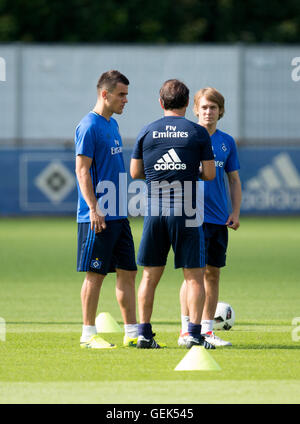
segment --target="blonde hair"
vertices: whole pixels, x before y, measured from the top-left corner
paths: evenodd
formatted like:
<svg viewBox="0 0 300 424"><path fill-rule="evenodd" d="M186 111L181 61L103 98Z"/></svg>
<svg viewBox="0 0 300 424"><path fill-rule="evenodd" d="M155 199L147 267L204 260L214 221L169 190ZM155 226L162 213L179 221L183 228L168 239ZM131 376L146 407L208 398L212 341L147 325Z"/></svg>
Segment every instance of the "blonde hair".
<svg viewBox="0 0 300 424"><path fill-rule="evenodd" d="M219 116L218 120L222 118L225 112L225 108L224 107L225 100L222 94L212 87L206 87L197 91L194 97L194 102L193 111L196 117L197 115L198 117L198 109L200 100L202 97L206 97L209 101L215 102L218 105L219 109Z"/></svg>

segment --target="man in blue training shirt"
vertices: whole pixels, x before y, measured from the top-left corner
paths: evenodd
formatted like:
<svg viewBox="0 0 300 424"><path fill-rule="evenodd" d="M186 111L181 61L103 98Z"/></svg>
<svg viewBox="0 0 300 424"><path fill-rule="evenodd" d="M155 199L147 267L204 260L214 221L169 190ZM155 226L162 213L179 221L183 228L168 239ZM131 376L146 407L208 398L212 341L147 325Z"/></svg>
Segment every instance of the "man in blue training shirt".
<svg viewBox="0 0 300 424"><path fill-rule="evenodd" d="M208 87L198 91L194 98L194 112L198 119L198 123L206 128L210 135L215 158L216 178L212 181L204 181L204 222L203 226L205 238L206 252L206 264L204 282L206 295L201 324L203 334L208 342L216 346L231 346L230 342L223 340L214 334L213 325L219 294L220 269L226 265L226 253L228 242L228 228L236 230L240 227L239 219L242 194L238 169L240 168L235 141L231 136L217 129L217 122L224 114L224 97L214 88ZM178 344L184 346L188 338L189 311L186 298L186 283L183 282L180 293L181 313L182 326ZM224 178L226 172L232 207L231 213L229 215L227 196Z"/></svg>
<svg viewBox="0 0 300 424"><path fill-rule="evenodd" d="M122 178L125 174L125 170L122 152L122 142L117 122L112 117L113 113L121 114L127 101L129 80L118 71L112 70L101 75L97 85L97 102L93 110L84 117L76 128L75 142L76 158L76 172L78 187L78 207L77 211L78 237L77 271L86 272L86 276L82 286L81 295L83 319L82 335L80 341L81 347L96 348L114 348L115 346L107 342L97 335L95 321L101 285L108 272L116 272L117 276L116 287L117 298L125 325L124 346L136 345L137 335L135 288L136 267L134 246L131 231L127 217L127 204L122 199ZM109 209L104 208L108 202Z"/></svg>
<svg viewBox="0 0 300 424"><path fill-rule="evenodd" d="M174 79L165 82L160 91L160 104L164 111L164 117L148 125L142 130L137 138L132 156L130 170L132 178L145 178L148 189L148 213L145 217L142 238L138 254L138 264L144 266L143 276L138 293L138 301L140 321L137 348L158 348L162 347L154 340L154 335L150 321L153 308L155 290L163 273L169 251L172 244L175 256L175 268L183 268L184 275L187 286L187 299L190 315L188 349L194 345L202 345L207 348L214 348L201 335L201 327L200 323L204 301L204 290L203 279L205 262L204 239L200 222L196 220L196 225L188 225L189 210L197 211L199 168L202 163L202 179L211 181L215 176L215 168L210 138L206 129L186 119L185 114L189 99L189 89L181 82Z"/></svg>

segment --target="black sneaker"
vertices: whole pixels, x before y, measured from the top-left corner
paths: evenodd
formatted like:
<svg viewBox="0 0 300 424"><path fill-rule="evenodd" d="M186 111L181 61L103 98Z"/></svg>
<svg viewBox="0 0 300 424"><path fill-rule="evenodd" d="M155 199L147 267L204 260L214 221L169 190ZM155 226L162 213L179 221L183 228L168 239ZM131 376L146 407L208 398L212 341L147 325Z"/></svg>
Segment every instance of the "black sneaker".
<svg viewBox="0 0 300 424"><path fill-rule="evenodd" d="M151 339L147 339L143 336L139 336L138 338L137 345L136 347L142 349L158 349L162 347L152 338L156 335L153 333Z"/></svg>
<svg viewBox="0 0 300 424"><path fill-rule="evenodd" d="M186 346L189 350L192 346L202 346L206 349L215 349L215 346L207 341L203 336L200 336L200 338L196 338L192 336L188 336L186 342Z"/></svg>

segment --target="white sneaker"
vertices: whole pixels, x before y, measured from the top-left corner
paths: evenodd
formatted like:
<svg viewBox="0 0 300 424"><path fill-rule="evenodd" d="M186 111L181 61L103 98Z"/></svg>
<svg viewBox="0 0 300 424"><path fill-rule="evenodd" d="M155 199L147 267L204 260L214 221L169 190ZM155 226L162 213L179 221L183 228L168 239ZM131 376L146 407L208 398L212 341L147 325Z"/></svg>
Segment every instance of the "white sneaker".
<svg viewBox="0 0 300 424"><path fill-rule="evenodd" d="M215 346L232 346L232 344L231 342L222 340L221 338L217 336L211 331L201 335L205 337L206 341Z"/></svg>
<svg viewBox="0 0 300 424"><path fill-rule="evenodd" d="M188 332L184 333L183 334L181 330L180 331L180 335L178 339L178 345L181 346L186 346L187 339L189 335L189 333Z"/></svg>

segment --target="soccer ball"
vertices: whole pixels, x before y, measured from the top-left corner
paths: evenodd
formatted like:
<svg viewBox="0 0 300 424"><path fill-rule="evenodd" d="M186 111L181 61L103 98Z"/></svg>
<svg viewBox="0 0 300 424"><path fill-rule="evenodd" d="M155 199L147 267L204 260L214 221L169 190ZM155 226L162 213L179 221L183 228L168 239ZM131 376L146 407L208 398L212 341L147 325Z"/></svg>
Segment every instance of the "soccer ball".
<svg viewBox="0 0 300 424"><path fill-rule="evenodd" d="M214 324L213 328L216 330L230 330L234 324L235 320L235 313L232 307L228 303L222 302L218 302L215 314L214 320Z"/></svg>

